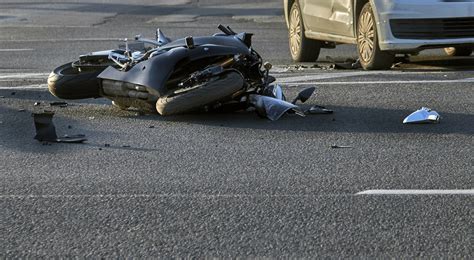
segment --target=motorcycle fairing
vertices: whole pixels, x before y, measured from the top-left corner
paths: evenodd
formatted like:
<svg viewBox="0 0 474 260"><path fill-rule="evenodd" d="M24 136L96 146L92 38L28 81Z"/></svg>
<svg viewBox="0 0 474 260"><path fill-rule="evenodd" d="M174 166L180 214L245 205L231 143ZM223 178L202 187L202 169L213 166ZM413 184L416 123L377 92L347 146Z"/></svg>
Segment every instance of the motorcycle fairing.
<svg viewBox="0 0 474 260"><path fill-rule="evenodd" d="M230 46L235 47L239 49L242 54L248 52L249 47L244 42L246 33L233 36L220 36L222 35L211 36L193 37L194 45L196 46L209 45ZM163 45L158 49L163 50L167 50L172 49L178 47L186 47L186 42L184 38L182 38Z"/></svg>
<svg viewBox="0 0 474 260"><path fill-rule="evenodd" d="M219 56L232 56L240 54L250 54L250 49L246 47L242 42L240 46L236 43L231 46L224 46L212 44L203 44L192 49L184 47L176 47L180 40L173 42L177 45L172 46L168 51L153 57L136 65L128 71L122 71L110 66L97 76L102 79L126 82L147 87L148 92L158 97L163 96L168 92L166 85L167 81L175 69L177 63L183 60L193 61L208 57ZM171 46L172 43L162 46L161 50ZM225 38L223 37L206 37L209 38ZM235 42L236 38L231 41Z"/></svg>

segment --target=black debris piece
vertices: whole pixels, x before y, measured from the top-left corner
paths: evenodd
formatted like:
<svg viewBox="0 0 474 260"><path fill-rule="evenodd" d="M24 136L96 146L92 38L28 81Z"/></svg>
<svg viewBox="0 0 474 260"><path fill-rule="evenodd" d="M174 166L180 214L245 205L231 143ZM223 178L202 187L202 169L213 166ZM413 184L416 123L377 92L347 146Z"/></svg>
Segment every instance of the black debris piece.
<svg viewBox="0 0 474 260"><path fill-rule="evenodd" d="M332 147L330 148L337 149L352 148L354 147L350 146L342 146L334 144L330 146Z"/></svg>
<svg viewBox="0 0 474 260"><path fill-rule="evenodd" d="M151 125L147 128L154 128L156 126Z"/></svg>
<svg viewBox="0 0 474 260"><path fill-rule="evenodd" d="M104 147L110 147L110 144L104 144Z"/></svg>
<svg viewBox="0 0 474 260"><path fill-rule="evenodd" d="M16 95L16 92L11 92L11 95Z"/></svg>
<svg viewBox="0 0 474 260"><path fill-rule="evenodd" d="M356 60L352 59L347 59L346 61L342 62L336 62L330 67L333 69L358 69L362 68L361 64L359 59Z"/></svg>
<svg viewBox="0 0 474 260"><path fill-rule="evenodd" d="M52 120L53 120L54 112L50 111L45 111L42 113L33 113L32 116L33 116L36 130L36 134L34 138L35 139L41 142L45 142L68 143L82 143L87 140L83 134L75 135L67 135L58 138L55 127Z"/></svg>
<svg viewBox="0 0 474 260"><path fill-rule="evenodd" d="M63 101L57 101L53 102L50 102L50 106L68 107L66 106L68 106L68 103Z"/></svg>
<svg viewBox="0 0 474 260"><path fill-rule="evenodd" d="M41 142L45 141L56 142L57 138L55 127L52 121L53 115L54 117L54 112L52 112L46 111L48 112L38 113L33 113L34 121L36 130L36 134L34 138L35 139Z"/></svg>
<svg viewBox="0 0 474 260"><path fill-rule="evenodd" d="M331 114L335 111L326 108L322 106L316 105L313 106L304 112L307 114Z"/></svg>

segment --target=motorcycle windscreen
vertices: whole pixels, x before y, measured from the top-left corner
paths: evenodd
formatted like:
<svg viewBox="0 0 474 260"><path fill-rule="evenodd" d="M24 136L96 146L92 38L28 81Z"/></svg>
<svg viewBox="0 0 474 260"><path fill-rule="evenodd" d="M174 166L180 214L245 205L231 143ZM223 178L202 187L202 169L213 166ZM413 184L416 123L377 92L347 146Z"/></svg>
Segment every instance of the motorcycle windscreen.
<svg viewBox="0 0 474 260"><path fill-rule="evenodd" d="M250 95L249 99L252 105L254 105L260 115L265 116L269 119L273 121L277 120L284 114L290 110L294 110L298 115L303 115L298 106L282 100L271 97L258 95Z"/></svg>

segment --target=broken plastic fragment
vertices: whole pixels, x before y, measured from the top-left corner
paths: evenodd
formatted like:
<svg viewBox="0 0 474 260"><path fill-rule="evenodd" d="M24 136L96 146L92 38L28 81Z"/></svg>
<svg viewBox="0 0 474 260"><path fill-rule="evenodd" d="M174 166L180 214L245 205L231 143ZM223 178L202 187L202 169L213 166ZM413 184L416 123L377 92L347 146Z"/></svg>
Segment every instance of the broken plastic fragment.
<svg viewBox="0 0 474 260"><path fill-rule="evenodd" d="M422 108L412 113L403 120L404 125L405 124L414 124L419 123L417 124L426 123L439 123L441 117L436 111L429 109L431 108L422 107Z"/></svg>
<svg viewBox="0 0 474 260"><path fill-rule="evenodd" d="M332 114L333 112L333 110L328 109L322 106L314 105L309 109L304 112L307 114Z"/></svg>
<svg viewBox="0 0 474 260"><path fill-rule="evenodd" d="M353 148L351 147L353 146L342 146L334 144L335 145L331 145L331 148L336 149Z"/></svg>
<svg viewBox="0 0 474 260"><path fill-rule="evenodd" d="M305 116L298 106L282 100L271 97L253 94L249 96L249 100L252 105L256 107L257 113L261 116L266 117L273 121L277 120L284 114L289 111L294 111L298 115Z"/></svg>
<svg viewBox="0 0 474 260"><path fill-rule="evenodd" d="M51 101L50 106L52 106L67 107L68 105L68 103L63 101L54 101L56 102L52 102Z"/></svg>
<svg viewBox="0 0 474 260"><path fill-rule="evenodd" d="M76 135L70 136L66 135L63 137L58 138L56 132L55 127L52 121L55 112L50 111L46 111L42 113L33 113L34 121L36 130L36 134L34 138L35 139L41 142L46 142L69 143L81 143L87 140L84 135Z"/></svg>

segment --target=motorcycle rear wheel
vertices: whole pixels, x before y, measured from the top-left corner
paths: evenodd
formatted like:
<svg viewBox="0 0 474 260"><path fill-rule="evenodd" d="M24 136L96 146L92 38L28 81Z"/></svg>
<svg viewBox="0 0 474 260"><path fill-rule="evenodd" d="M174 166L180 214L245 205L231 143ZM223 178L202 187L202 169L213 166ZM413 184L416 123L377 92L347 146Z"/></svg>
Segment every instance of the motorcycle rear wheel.
<svg viewBox="0 0 474 260"><path fill-rule="evenodd" d="M76 99L95 98L100 97L99 87L99 83L97 76L101 73L103 69L88 71L79 71L79 69L72 66L73 63L68 63L58 67L52 71L48 78L48 88L51 94L62 99Z"/></svg>
<svg viewBox="0 0 474 260"><path fill-rule="evenodd" d="M176 94L169 95L158 99L156 103L156 109L158 113L164 116L186 113L220 100L230 96L243 88L244 84L244 80L240 73L233 71L229 71L221 74L198 86L187 91Z"/></svg>

